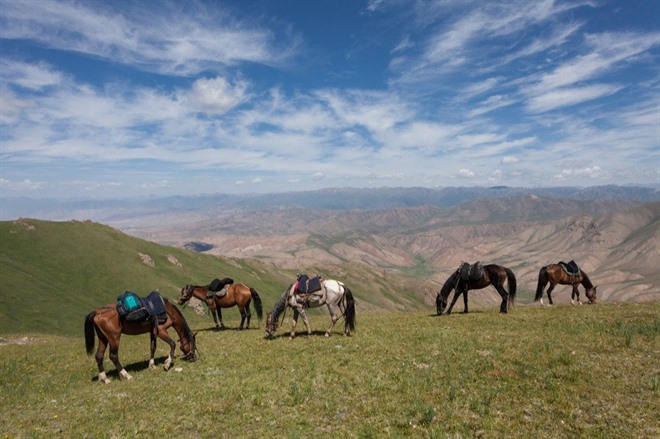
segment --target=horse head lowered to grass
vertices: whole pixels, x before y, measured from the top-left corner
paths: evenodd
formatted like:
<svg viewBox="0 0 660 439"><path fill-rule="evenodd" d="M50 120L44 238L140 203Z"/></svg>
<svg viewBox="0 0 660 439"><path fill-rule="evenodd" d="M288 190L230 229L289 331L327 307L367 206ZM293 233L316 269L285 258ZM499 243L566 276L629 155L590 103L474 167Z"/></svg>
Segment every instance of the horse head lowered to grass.
<svg viewBox="0 0 660 439"><path fill-rule="evenodd" d="M500 309L500 313L507 313L508 309L514 305L517 287L517 283L515 275L509 268L494 264L482 265L478 263L471 265L465 262L455 271L449 276L438 293L436 299L436 306L437 314L441 315L447 307L448 301L448 297L452 290L455 290L454 297L446 313L450 314L459 296L462 294L464 298L464 313L468 313L468 291L472 289L481 289L491 285L495 288L502 298ZM509 292L504 287L504 282L508 282Z"/></svg>
<svg viewBox="0 0 660 439"><path fill-rule="evenodd" d="M106 384L110 382L105 372L103 363L106 347L110 347L109 357L119 374L120 379L127 380L132 379L119 360L119 345L122 334L135 335L150 333L151 347L149 365L149 369L155 369L154 355L156 348L156 338L159 337L170 345L170 351L163 368L168 371L173 362L176 344L168 334L167 329L173 326L179 337L180 348L184 355L183 359L195 362L198 358L195 336L189 327L183 315L177 307L155 292L147 296L161 301L164 311L160 315L148 316L143 319L134 321L127 320L127 316L120 316L120 312L116 304L102 306L91 312L85 317L84 330L87 354L91 356L95 343L95 332L98 339L98 347L95 356L99 372L98 381ZM153 294L157 294L157 299Z"/></svg>
<svg viewBox="0 0 660 439"><path fill-rule="evenodd" d="M571 304L576 300L581 304L578 286L581 285L585 288L585 294L590 304L596 304L597 286L593 285L588 275L572 261L568 263L560 262L557 264L552 264L542 267L539 272L537 288L534 301L540 301L543 306L543 295L545 287L550 284L546 292L550 306L553 305L552 295L551 294L557 284L568 285L572 286Z"/></svg>
<svg viewBox="0 0 660 439"><path fill-rule="evenodd" d="M275 305L272 311L267 314L266 333L267 338L272 338L280 323L279 318L285 311L287 307L292 308L294 313L290 335L292 339L295 335L295 330L299 316L301 316L306 327L308 335L311 335L311 329L304 308L314 308L326 305L331 317L331 321L325 333L326 338L330 336L333 328L338 319L343 316L345 321L344 334L349 336L355 329L355 302L351 291L344 283L334 280L323 280L320 276L309 281L316 281L319 289L308 290L301 285L301 277L290 286Z"/></svg>

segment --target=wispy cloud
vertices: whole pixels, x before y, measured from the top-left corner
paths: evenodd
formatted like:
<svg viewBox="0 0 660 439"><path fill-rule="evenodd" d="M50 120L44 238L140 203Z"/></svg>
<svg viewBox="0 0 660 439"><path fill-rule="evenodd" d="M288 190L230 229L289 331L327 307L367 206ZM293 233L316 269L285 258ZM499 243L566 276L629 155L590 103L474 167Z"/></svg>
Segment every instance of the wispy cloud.
<svg viewBox="0 0 660 439"><path fill-rule="evenodd" d="M332 185L445 185L449 183L545 185L562 180L568 183L624 182L657 181L658 31L604 28L590 13L612 5L598 2L519 1L502 3L449 0L439 2L371 1L357 9L353 18L352 40L369 27L378 37L364 56L329 63L334 53L344 53L342 34L310 36L309 20L299 21L275 4L268 4L282 15L250 14L241 5L210 2L159 2L159 9L148 2L28 2L0 0L0 38L13 49L0 53L0 132L3 194L85 191L96 193L126 192L127 186L150 193L205 192L216 190L281 190ZM337 73L355 70L355 82ZM314 51L314 63L305 57ZM52 169L48 175L36 170Z"/></svg>
<svg viewBox="0 0 660 439"><path fill-rule="evenodd" d="M231 11L224 8L210 8L203 2L183 3L163 0L158 2L158 8L153 8L150 2L109 3L98 1L81 2L65 1L39 2L38 9L33 2L1 1L0 5L3 9L0 36L7 39L29 39L49 48L86 54L164 74L187 75L240 62L253 62L271 65L279 65L294 53L299 42L298 37L291 37L280 45L275 36L276 30L244 23L232 18Z"/></svg>

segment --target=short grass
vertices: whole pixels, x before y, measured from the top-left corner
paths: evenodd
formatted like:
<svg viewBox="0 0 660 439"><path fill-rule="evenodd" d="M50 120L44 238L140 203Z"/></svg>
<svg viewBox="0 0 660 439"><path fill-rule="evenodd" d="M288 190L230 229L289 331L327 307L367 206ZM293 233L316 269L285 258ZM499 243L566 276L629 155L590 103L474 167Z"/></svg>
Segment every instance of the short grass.
<svg viewBox="0 0 660 439"><path fill-rule="evenodd" d="M507 315L499 315L495 308L438 317L429 313L386 313L358 314L358 331L353 337L343 337L338 326L332 338L322 337L328 316L317 314L311 317L314 335L288 339L289 321L274 340L265 340L263 329L208 331L210 323L195 327L203 356L197 363L174 362L182 371L147 370L148 336L123 337L120 356L135 380L121 383L106 357L106 366L113 381L109 386L97 383L95 361L85 355L80 316L81 338L22 334L33 342L26 345L8 344L0 346L0 437L220 437L235 438L292 437L472 437L599 438L660 437L660 303L636 304L611 303L592 306L518 307ZM166 350L161 341L156 358L162 363ZM238 325L236 313L226 316L227 324Z"/></svg>

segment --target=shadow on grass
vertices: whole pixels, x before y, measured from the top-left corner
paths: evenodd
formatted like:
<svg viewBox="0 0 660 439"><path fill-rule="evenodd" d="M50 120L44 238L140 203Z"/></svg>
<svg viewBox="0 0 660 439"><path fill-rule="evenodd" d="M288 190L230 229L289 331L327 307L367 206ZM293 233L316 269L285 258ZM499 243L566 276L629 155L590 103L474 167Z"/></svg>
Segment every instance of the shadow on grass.
<svg viewBox="0 0 660 439"><path fill-rule="evenodd" d="M149 363L149 359L141 361L128 364L124 364L124 368L125 368L127 372L135 372L144 370L148 369ZM106 370L106 375L108 378L120 380L119 373L112 364L113 369L109 370ZM167 358L167 354L159 357L154 357L155 365L162 370L162 366ZM98 382L98 375L96 375L90 380L93 382Z"/></svg>
<svg viewBox="0 0 660 439"><path fill-rule="evenodd" d="M290 338L290 332L286 331L282 331L284 332L271 336L273 337L264 337L267 339L273 340L283 338ZM313 330L309 336L318 336L325 337L325 330ZM308 337L307 331L299 331L295 333L295 338L301 338ZM333 331L332 335L333 337L337 335L339 336L343 336L343 332L341 333Z"/></svg>
<svg viewBox="0 0 660 439"><path fill-rule="evenodd" d="M226 326L222 328L211 327L199 329L190 329L194 332L213 332L236 331L238 332L245 331L259 330L263 328L253 326L246 328L240 329L240 327L226 327Z"/></svg>

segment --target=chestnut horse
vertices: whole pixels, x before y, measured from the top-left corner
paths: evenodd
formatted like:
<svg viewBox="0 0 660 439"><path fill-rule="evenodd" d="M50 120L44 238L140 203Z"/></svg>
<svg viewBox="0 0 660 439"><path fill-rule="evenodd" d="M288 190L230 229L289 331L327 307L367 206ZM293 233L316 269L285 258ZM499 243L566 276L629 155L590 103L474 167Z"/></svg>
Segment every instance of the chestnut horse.
<svg viewBox="0 0 660 439"><path fill-rule="evenodd" d="M156 340L157 336L169 344L170 348L170 353L164 364L164 369L168 371L173 362L176 344L167 332L168 328L173 327L179 336L180 348L184 355L183 360L196 361L198 357L196 346L195 336L190 329L183 315L178 308L163 298L166 311L166 321L158 324L127 321L119 317L116 305L105 305L89 313L85 318L84 329L87 355L91 355L95 344L95 331L99 341L98 348L95 355L99 371L98 382L106 384L110 383L104 370L104 355L107 347L110 347L109 357L114 364L121 380L128 380L132 379L119 360L119 342L122 334L135 335L150 333L151 347L149 369L155 369L154 355L156 348Z"/></svg>
<svg viewBox="0 0 660 439"><path fill-rule="evenodd" d="M297 283L292 284L284 293L280 299L274 306L273 310L267 314L266 333L266 338L272 338L280 323L279 316L289 307L293 308L294 312L291 330L289 338L294 338L298 317L301 315L309 336L312 332L304 308L314 308L326 305L331 317L330 326L326 329L325 336L329 337L335 324L339 318L343 316L345 321L344 334L348 336L355 328L355 302L351 291L344 283L334 280L322 280L320 292L310 293L308 297L313 297L313 300L303 300L295 291Z"/></svg>
<svg viewBox="0 0 660 439"><path fill-rule="evenodd" d="M478 280L465 280L461 278L460 272L460 268L453 272L445 282L442 287L436 298L436 304L437 314L441 315L447 306L448 297L452 290L455 289L455 294L446 314L450 314L459 296L463 293L464 301L464 313L468 313L468 291L471 289L481 289L491 285L496 289L502 298L500 309L500 313L507 313L508 308L514 306L517 286L515 275L509 268L493 264L483 265L483 276ZM509 293L504 288L504 282L508 281Z"/></svg>
<svg viewBox="0 0 660 439"><path fill-rule="evenodd" d="M570 275L563 270L560 264L551 264L540 269L539 274L536 295L534 301L540 301L543 306L543 294L545 286L549 283L550 285L546 292L550 305L553 305L553 302L551 293L557 284L568 285L572 286L571 304L577 298L578 303L581 304L578 288L580 284L584 287L586 295L590 304L596 303L597 287L593 285L587 274L578 267L579 275Z"/></svg>
<svg viewBox="0 0 660 439"><path fill-rule="evenodd" d="M187 285L181 289L177 304L182 305L188 301L191 297L195 297L201 301L205 302L210 309L217 329L225 329L222 318L221 308L229 308L234 306L238 306L241 316L241 320L239 329L242 330L246 321L246 327L249 328L251 319L250 304L254 299L254 307L259 321L263 319L262 303L261 299L256 290L244 284L232 284L226 286L227 292L222 298L215 294L210 297L206 296L209 292L209 285L202 286L194 285Z"/></svg>

